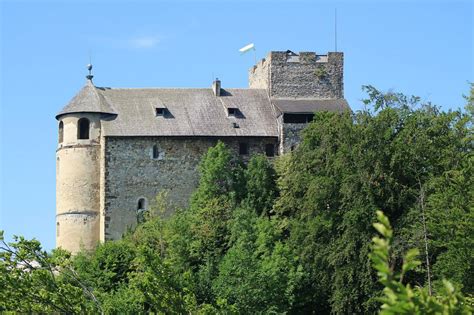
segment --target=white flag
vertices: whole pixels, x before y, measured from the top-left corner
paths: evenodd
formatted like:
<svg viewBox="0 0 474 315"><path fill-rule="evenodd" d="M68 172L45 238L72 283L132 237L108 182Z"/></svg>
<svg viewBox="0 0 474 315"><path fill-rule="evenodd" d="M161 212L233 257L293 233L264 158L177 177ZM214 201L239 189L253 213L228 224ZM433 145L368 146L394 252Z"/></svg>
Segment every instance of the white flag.
<svg viewBox="0 0 474 315"><path fill-rule="evenodd" d="M243 53L242 54L247 52L251 50L255 50L254 43L251 43L245 46L240 49L239 48L239 52Z"/></svg>

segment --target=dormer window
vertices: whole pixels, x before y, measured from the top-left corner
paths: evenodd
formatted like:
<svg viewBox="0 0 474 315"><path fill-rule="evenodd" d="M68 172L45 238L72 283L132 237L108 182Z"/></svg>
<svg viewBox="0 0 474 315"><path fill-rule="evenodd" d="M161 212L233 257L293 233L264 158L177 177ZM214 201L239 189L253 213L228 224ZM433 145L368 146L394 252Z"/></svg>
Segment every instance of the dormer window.
<svg viewBox="0 0 474 315"><path fill-rule="evenodd" d="M236 116L237 109L235 108L229 108L227 109L228 111L228 116L231 117L231 116L234 117Z"/></svg>
<svg viewBox="0 0 474 315"><path fill-rule="evenodd" d="M238 108L227 108L228 116L229 117L238 117L240 116L240 112Z"/></svg>
<svg viewBox="0 0 474 315"><path fill-rule="evenodd" d="M162 107L159 107L155 109L156 116L165 116L166 112L166 108Z"/></svg>

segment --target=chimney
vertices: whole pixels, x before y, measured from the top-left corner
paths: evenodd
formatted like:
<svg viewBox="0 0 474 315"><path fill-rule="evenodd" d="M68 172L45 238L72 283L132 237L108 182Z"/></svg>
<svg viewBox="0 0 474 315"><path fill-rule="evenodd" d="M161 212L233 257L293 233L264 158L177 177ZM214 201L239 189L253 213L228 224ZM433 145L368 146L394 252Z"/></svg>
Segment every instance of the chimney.
<svg viewBox="0 0 474 315"><path fill-rule="evenodd" d="M221 94L221 82L217 77L215 81L213 81L212 85L212 89L215 96L220 96Z"/></svg>

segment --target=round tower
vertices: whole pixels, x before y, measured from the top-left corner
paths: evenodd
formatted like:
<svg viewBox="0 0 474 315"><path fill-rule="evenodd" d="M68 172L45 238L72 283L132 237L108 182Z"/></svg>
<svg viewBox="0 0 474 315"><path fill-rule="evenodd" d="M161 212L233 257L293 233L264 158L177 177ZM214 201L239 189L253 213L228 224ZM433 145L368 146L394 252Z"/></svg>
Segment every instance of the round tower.
<svg viewBox="0 0 474 315"><path fill-rule="evenodd" d="M75 253L82 249L89 250L94 248L100 240L100 184L101 138L101 119L114 113L98 90L92 83L92 76L89 72L85 86L57 116L59 133L58 146L56 153L56 246Z"/></svg>

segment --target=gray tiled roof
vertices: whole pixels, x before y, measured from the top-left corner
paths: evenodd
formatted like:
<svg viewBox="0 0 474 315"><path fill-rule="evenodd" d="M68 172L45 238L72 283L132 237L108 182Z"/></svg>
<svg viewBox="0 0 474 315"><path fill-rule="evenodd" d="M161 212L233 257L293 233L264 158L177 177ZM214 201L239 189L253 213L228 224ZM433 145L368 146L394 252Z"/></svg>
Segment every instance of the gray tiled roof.
<svg viewBox="0 0 474 315"><path fill-rule="evenodd" d="M117 114L113 108L103 97L92 83L93 81L87 80L86 84L72 100L56 115L56 118L64 114L71 113L89 112L100 113Z"/></svg>
<svg viewBox="0 0 474 315"><path fill-rule="evenodd" d="M102 122L102 131L105 136L259 136L278 137L277 123L268 97L265 90L251 89L225 89L219 98L214 95L211 88L194 89L152 88L132 89L100 88L94 88L99 95L101 103L110 105L116 115ZM97 99L91 99L90 93L84 93L83 90L91 88L86 86L72 101L74 108L69 105L60 113L89 111L98 112L101 104L97 104ZM238 108L242 117L228 117L226 108ZM155 112L156 108L166 108L169 115L161 116L156 116ZM89 101L96 102L94 106L85 103ZM85 104L81 111L77 104ZM235 128L233 123L237 123L239 128ZM80 101L81 96L85 96L84 100Z"/></svg>
<svg viewBox="0 0 474 315"><path fill-rule="evenodd" d="M132 89L95 87L89 80L84 87L56 117L70 113L93 112L98 113L111 114L109 118L102 121L102 133L106 136L242 136L279 137L276 114L273 110L272 103L279 112L286 113L310 113L323 110L338 111L351 110L344 99L325 100L309 99L270 99L265 89L226 89L221 91L221 96L216 97L211 88L192 89L188 88L146 88ZM227 108L237 108L240 114L235 117L229 117ZM166 108L167 115L163 116L156 116L156 108Z"/></svg>
<svg viewBox="0 0 474 315"><path fill-rule="evenodd" d="M319 99L272 99L272 102L278 110L279 110L283 113L313 113L319 111L336 111L340 112L350 110L350 107L345 99L329 99L325 100Z"/></svg>

